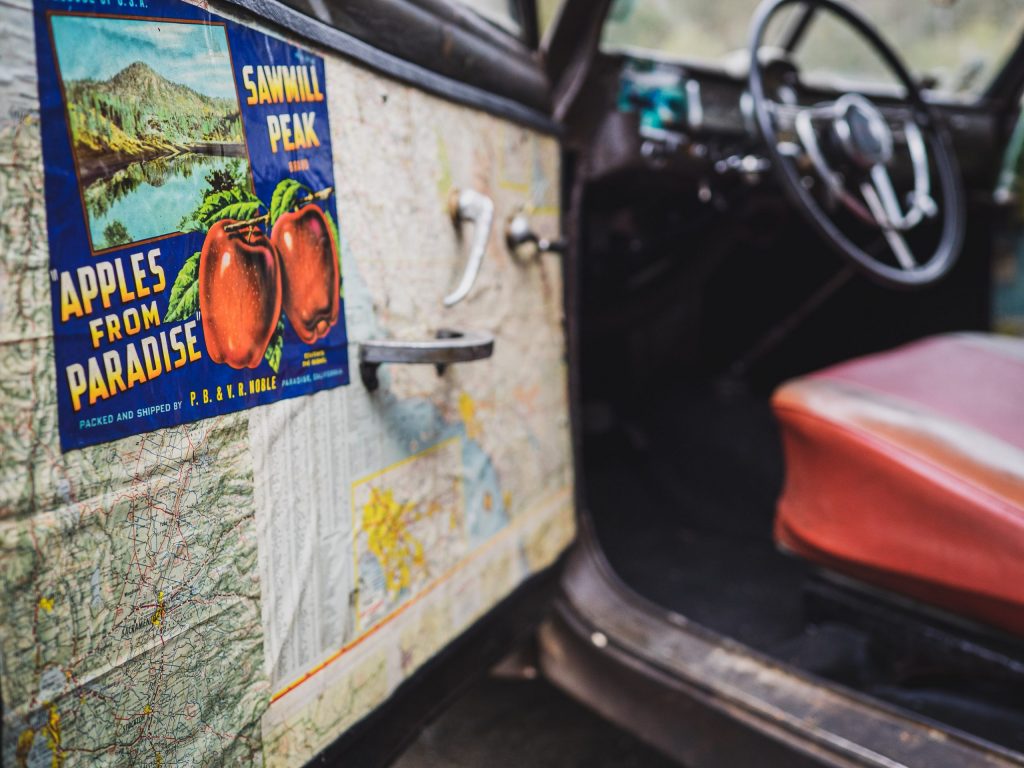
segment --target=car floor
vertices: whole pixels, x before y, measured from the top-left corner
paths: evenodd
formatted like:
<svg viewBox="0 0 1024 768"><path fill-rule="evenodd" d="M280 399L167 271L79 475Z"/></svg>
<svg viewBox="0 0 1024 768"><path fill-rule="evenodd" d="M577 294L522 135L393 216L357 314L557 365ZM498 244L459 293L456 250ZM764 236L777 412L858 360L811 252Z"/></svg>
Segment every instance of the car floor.
<svg viewBox="0 0 1024 768"><path fill-rule="evenodd" d="M587 504L599 542L613 569L628 586L650 601L792 665L1011 748L1024 752L1024 709L1018 681L986 679L962 669L953 674L906 656L887 656L874 637L852 623L808 620L805 585L815 572L806 563L778 552L771 537L774 508L783 482L783 460L780 440L767 395L750 391L735 381L681 383L660 393L650 393L641 408L626 415L586 408L583 460Z"/></svg>
<svg viewBox="0 0 1024 768"><path fill-rule="evenodd" d="M588 502L604 552L621 579L649 599L759 649L769 652L802 630L801 584L808 570L801 562L778 554L770 535L774 506L782 481L782 461L775 425L766 401L736 385L704 385L682 386L676 398L670 394L650 400L647 409L626 419L612 421L612 428L599 435L588 435L583 453Z"/></svg>

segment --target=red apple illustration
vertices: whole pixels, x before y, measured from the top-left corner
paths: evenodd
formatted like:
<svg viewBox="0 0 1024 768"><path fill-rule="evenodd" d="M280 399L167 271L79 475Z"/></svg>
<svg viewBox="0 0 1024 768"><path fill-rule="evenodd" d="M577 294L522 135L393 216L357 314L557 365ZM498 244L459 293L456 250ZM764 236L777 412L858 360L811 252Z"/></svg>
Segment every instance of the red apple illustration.
<svg viewBox="0 0 1024 768"><path fill-rule="evenodd" d="M225 219L214 224L208 232L201 252L199 270L199 299L204 335L209 356L215 363L225 363L234 368L256 368L262 360L280 315L282 300L282 280L278 257L267 235L254 226L228 232L224 231L235 220Z"/></svg>
<svg viewBox="0 0 1024 768"><path fill-rule="evenodd" d="M281 258L283 277L283 309L298 337L306 344L311 344L324 337L337 322L339 313L339 269L336 244L329 226L320 208L311 202L296 211L281 215L273 227L271 239Z"/></svg>

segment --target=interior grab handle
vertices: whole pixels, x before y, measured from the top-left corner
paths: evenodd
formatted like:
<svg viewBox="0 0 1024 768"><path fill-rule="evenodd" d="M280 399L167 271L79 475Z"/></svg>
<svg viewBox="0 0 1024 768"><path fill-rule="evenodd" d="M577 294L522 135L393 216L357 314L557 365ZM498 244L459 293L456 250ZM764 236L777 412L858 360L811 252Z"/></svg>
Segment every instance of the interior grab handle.
<svg viewBox="0 0 1024 768"><path fill-rule="evenodd" d="M423 341L377 340L366 341L359 345L360 374L365 387L372 392L379 387L378 370L383 363L412 364L433 364L441 375L447 366L454 363L480 360L492 357L495 339L491 333L443 329L438 331L435 339Z"/></svg>
<svg viewBox="0 0 1024 768"><path fill-rule="evenodd" d="M487 196L472 189L460 190L454 189L451 196L450 211L454 224L459 225L463 222L468 221L474 223L474 234L464 273L457 287L443 299L445 307L451 307L464 299L472 288L477 278L490 237L494 219L494 202Z"/></svg>

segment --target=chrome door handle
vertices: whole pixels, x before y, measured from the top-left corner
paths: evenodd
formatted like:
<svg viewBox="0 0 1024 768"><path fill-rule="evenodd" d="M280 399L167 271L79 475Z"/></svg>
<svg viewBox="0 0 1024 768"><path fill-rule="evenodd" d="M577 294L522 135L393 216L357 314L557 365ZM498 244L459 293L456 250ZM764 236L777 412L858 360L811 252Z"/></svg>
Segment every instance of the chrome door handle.
<svg viewBox="0 0 1024 768"><path fill-rule="evenodd" d="M543 253L565 254L568 244L561 238L552 239L540 237L533 230L528 217L524 212L520 211L509 220L506 227L505 235L506 247L512 255L524 260Z"/></svg>
<svg viewBox="0 0 1024 768"><path fill-rule="evenodd" d="M423 341L371 340L359 344L360 373L362 381L368 390L373 391L379 387L378 370L382 363L415 364L433 364L441 375L449 364L486 359L492 356L495 338L491 333L443 329L437 332L436 340Z"/></svg>
<svg viewBox="0 0 1024 768"><path fill-rule="evenodd" d="M453 190L450 203L450 212L454 223L458 225L465 221L474 222L474 233L470 252L463 275L457 287L443 299L443 303L447 308L456 304L467 296L477 278L490 237L494 216L494 203L489 197L474 190Z"/></svg>

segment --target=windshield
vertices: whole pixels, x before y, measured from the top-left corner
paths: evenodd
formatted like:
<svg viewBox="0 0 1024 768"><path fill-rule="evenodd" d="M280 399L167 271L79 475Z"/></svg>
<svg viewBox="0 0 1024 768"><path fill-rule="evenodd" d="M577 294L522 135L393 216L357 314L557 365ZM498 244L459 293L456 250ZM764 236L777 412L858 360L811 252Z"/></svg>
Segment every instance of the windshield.
<svg viewBox="0 0 1024 768"><path fill-rule="evenodd" d="M949 93L969 95L980 93L1006 60L1024 30L1024 0L858 0L852 4L870 20L926 86ZM751 17L758 4L757 0L616 0L602 34L603 49L641 48L684 59L719 61L746 47ZM877 55L845 24L828 12L818 13L795 53L795 62L811 81L829 76L866 84L893 82ZM766 39L777 43L788 23L801 10L795 6L777 15Z"/></svg>
<svg viewBox="0 0 1024 768"><path fill-rule="evenodd" d="M517 35L521 33L516 4L511 0L458 0L461 4L467 6L481 16L510 32Z"/></svg>

